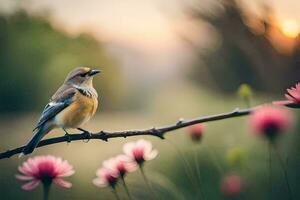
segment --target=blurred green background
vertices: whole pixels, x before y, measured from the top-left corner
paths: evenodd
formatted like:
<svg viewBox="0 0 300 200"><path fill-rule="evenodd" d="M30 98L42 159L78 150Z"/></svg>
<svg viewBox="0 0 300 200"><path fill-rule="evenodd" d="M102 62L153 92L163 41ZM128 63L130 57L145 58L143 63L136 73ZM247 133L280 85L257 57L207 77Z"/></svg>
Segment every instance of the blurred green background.
<svg viewBox="0 0 300 200"><path fill-rule="evenodd" d="M100 106L97 116L83 127L91 131L106 130L118 130L156 127L176 122L180 117L186 119L229 111L237 107L244 108L246 104L237 94L237 88L245 82L253 88L254 94L250 103L256 105L284 98L285 89L299 81L300 69L300 15L296 10L300 10L300 3L295 0L270 2L264 1L249 2L228 0L152 1L76 1L0 0L0 152L24 144L29 138L41 111L48 100L62 82L69 71L78 66L93 66L102 70L101 76L95 78L95 87L99 93ZM272 173L268 165L269 155L267 142L254 136L249 129L246 117L206 124L203 140L199 144L191 141L185 129L166 134L166 141L147 136L143 137L112 139L108 143L101 141L77 142L57 144L37 149L33 155L51 154L65 158L75 167L76 173L69 179L73 184L72 189L66 190L54 187L50 199L113 199L110 189L97 189L92 183L97 168L101 166L102 161L112 156L122 153L122 144L142 138L152 141L159 154L156 159L146 164L146 173L161 199L201 199L199 190L203 193L206 200L223 199L288 199L283 173L276 155L272 154ZM41 187L31 192L20 190L21 183L14 178L18 167L26 158L19 159L15 156L11 158L0 160L0 185L1 199L40 199L42 192ZM295 128L280 140L278 148L285 160L294 199L300 199L300 184L299 133L300 127L297 122ZM243 178L245 187L239 197L225 197L220 191L220 184L223 177L229 174L238 174ZM139 173L135 172L127 177L129 187L135 199L154 199L153 195L149 193ZM63 134L61 130L57 130L47 136L52 137ZM127 198L121 186L118 191L123 199ZM295 122L299 121L299 111L295 110ZM272 177L272 190L270 192L269 173ZM200 169L200 179L197 174L197 165Z"/></svg>

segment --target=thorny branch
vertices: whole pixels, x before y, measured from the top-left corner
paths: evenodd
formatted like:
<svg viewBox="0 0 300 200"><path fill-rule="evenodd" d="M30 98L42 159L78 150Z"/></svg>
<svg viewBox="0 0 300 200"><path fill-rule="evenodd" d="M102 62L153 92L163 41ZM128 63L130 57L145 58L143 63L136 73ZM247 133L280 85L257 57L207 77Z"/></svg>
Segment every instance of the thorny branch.
<svg viewBox="0 0 300 200"><path fill-rule="evenodd" d="M213 115L201 117L190 120L184 120L180 119L177 123L167 126L156 128L147 129L141 130L130 130L110 132L108 131L101 131L96 133L82 132L84 133L66 135L64 136L47 139L43 140L39 143L37 147L41 147L44 146L58 143L75 141L80 140L86 140L97 139L107 141L112 138L125 137L123 138L134 136L145 135L156 136L164 140L164 135L169 132L186 127L201 123L221 120L226 119L243 116L250 114L255 108L244 109L240 110L238 108L230 112ZM16 154L20 154L25 146L22 146L17 148L5 151L0 153L0 159L8 158Z"/></svg>

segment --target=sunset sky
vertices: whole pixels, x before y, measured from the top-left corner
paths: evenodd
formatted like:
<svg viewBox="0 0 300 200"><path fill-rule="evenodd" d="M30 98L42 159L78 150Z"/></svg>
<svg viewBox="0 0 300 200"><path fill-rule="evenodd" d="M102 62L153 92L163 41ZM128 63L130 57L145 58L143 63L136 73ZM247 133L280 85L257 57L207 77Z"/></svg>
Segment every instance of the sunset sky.
<svg viewBox="0 0 300 200"><path fill-rule="evenodd" d="M163 74L162 78L166 78L164 71L168 71L168 75L172 77L176 74L169 73L172 69L187 66L193 55L185 46L179 36L183 32L190 31L188 32L202 36L196 42L201 45L205 45L210 44L210 37L211 33L204 28L205 24L197 28L184 17L183 10L186 6L196 5L204 10L211 9L212 0L104 0L91 0L87 1L81 0L26 0L20 1L4 0L0 0L0 7L2 11L12 10L16 2L22 7L26 8L31 13L38 13L49 12L53 26L65 30L71 34L86 32L92 33L98 39L107 43L108 49L121 61L121 65L126 69L133 69L137 73L141 72L152 74L159 78L158 74ZM257 12L257 5L263 2L267 2L273 6L274 12L278 21L278 25L287 36L295 36L300 30L300 1L296 0L269 0L267 1L258 0L254 1L245 1L253 11ZM173 71L178 74L178 69Z"/></svg>
<svg viewBox="0 0 300 200"><path fill-rule="evenodd" d="M48 10L52 13L52 19L58 24L65 26L70 30L87 30L96 33L102 39L125 40L134 41L150 48L154 47L160 49L169 45L172 47L174 41L173 34L174 30L172 30L174 24L182 19L182 11L185 6L192 5L196 5L204 10L209 9L213 1L209 0L128 0L124 1L116 0L91 0L87 1L61 0L26 0L20 1L22 5L32 11L37 12ZM300 24L300 1L294 0L257 0L253 1L243 1L257 12L257 6L264 2L268 2L273 6L274 12L279 21L289 21L293 20ZM162 42L168 45L161 45Z"/></svg>

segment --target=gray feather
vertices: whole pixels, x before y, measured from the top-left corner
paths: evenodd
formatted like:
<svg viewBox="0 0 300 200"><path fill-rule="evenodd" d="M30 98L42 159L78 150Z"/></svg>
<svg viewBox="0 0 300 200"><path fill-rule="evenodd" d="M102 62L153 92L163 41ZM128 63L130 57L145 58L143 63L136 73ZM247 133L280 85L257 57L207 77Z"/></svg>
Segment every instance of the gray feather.
<svg viewBox="0 0 300 200"><path fill-rule="evenodd" d="M32 153L33 151L37 146L40 141L51 129L52 128L48 125L46 124L44 125L43 125L39 128L38 128L36 132L27 144L23 150L22 154L20 155L26 155Z"/></svg>
<svg viewBox="0 0 300 200"><path fill-rule="evenodd" d="M75 93L70 93L70 95L66 98L59 102L55 102L53 101L46 105L38 122L36 128L35 126L34 130L38 129L42 126L48 121L55 117L56 115L67 107L72 103L72 99Z"/></svg>

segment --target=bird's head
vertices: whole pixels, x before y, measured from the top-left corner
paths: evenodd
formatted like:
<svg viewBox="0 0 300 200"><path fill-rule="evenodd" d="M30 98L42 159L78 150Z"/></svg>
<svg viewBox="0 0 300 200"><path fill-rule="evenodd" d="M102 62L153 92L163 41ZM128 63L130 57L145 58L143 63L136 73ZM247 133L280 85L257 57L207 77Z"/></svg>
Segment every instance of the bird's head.
<svg viewBox="0 0 300 200"><path fill-rule="evenodd" d="M72 84L78 86L92 86L92 82L94 75L95 75L101 72L100 70L97 70L86 67L79 67L74 69L73 69L68 75L66 79L65 78L65 83L70 84Z"/></svg>

